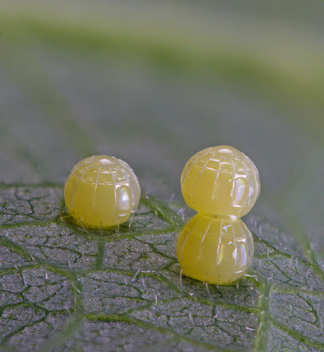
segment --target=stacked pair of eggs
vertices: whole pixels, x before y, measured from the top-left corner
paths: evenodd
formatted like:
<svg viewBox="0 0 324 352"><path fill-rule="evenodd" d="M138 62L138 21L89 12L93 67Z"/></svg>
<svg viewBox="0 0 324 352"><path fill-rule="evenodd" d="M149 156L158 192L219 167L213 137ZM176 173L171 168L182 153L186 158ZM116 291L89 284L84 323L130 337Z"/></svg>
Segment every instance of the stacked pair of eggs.
<svg viewBox="0 0 324 352"><path fill-rule="evenodd" d="M235 148L223 145L202 150L189 159L183 170L181 177L181 190L187 205L198 212L183 228L178 238L177 247L177 256L183 274L201 281L217 284L228 284L235 281L244 275L252 261L254 249L253 237L250 231L240 218L248 213L254 205L260 193L260 184L258 171L253 162L244 154Z"/></svg>

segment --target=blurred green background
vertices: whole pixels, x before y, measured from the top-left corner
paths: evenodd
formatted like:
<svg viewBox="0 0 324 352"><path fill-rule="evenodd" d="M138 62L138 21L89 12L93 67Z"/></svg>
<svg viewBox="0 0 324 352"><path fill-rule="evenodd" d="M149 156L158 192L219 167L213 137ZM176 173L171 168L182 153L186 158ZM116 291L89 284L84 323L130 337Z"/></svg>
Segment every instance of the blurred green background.
<svg viewBox="0 0 324 352"><path fill-rule="evenodd" d="M81 0L77 1L0 1L0 182L7 184L28 184L51 183L63 185L73 165L82 158L95 154L108 154L124 159L132 166L139 178L143 189L173 203L178 208L184 206L180 192L179 179L182 168L190 156L205 147L222 144L233 145L249 156L259 168L262 185L261 197L250 214L298 239L306 252L312 246L320 264L324 263L323 217L324 173L324 97L324 1L245 1L241 0L213 1L124 1Z"/></svg>

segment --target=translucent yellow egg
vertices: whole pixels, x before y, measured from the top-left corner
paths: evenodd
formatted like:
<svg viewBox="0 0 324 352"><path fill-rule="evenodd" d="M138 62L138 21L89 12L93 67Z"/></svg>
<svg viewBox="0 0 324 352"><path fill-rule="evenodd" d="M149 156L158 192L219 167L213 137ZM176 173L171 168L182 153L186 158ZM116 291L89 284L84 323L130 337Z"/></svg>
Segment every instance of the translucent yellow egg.
<svg viewBox="0 0 324 352"><path fill-rule="evenodd" d="M205 282L216 284L229 284L244 276L245 273L252 261L254 250L253 236L242 220L238 219L234 220L228 217L209 216L196 214L183 228L178 238L177 245L177 256L183 275Z"/></svg>
<svg viewBox="0 0 324 352"><path fill-rule="evenodd" d="M87 157L77 163L73 168L65 184L64 197L65 195L65 203L72 217L75 218L80 225L89 228L105 228L123 223L127 221L132 213L137 209L141 193L139 182L134 172L127 163L117 158L103 155Z"/></svg>
<svg viewBox="0 0 324 352"><path fill-rule="evenodd" d="M260 184L258 170L252 161L244 154L235 148L224 145L207 148L197 153L189 159L182 172L181 177L181 188L183 196L188 206L202 214L219 215L231 215L241 217L249 212L255 203L260 193Z"/></svg>

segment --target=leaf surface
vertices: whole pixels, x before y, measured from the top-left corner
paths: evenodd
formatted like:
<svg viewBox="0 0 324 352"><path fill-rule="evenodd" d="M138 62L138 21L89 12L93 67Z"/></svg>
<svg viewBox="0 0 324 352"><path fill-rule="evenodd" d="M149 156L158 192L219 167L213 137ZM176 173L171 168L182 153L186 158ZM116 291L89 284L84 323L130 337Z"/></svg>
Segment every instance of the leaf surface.
<svg viewBox="0 0 324 352"><path fill-rule="evenodd" d="M106 351L108 345L112 351L324 351L323 316L324 219L322 215L324 170L323 115L323 39L322 2L314 0L304 3L298 0L293 5L280 1L262 2L229 0L225 1L190 1L182 4L171 1L60 1L0 1L0 334L0 351ZM245 220L254 235L256 250L254 261L248 275L236 285L220 287L181 277L175 254L175 239L188 213L182 201L179 186L179 176L186 160L200 149L219 144L233 145L251 157L260 171L262 190L260 199ZM138 175L142 188L154 197L143 193L140 209L130 228L122 226L119 233L89 233L64 221L63 184L73 165L81 159L93 154L114 155L127 161Z"/></svg>
<svg viewBox="0 0 324 352"><path fill-rule="evenodd" d="M1 267L0 271L1 337L1 347L24 351L68 351L77 350L105 351L108 343L112 350L168 350L199 351L218 350L222 351L279 350L285 345L292 351L298 348L319 352L324 346L322 326L324 290L323 274L315 263L311 263L296 251L295 244L290 243L275 247L262 237L270 236L266 230L261 237L256 228L260 225L251 218L249 224L254 233L256 252L252 267L246 277L234 285L226 286L207 285L201 282L180 276L180 270L175 254L175 239L183 223L181 218L164 202L149 196L144 197L139 210L130 226L122 226L119 233L113 230L109 233L87 232L62 220L62 188L50 186L16 187L11 186L0 189L1 208L0 219Z"/></svg>

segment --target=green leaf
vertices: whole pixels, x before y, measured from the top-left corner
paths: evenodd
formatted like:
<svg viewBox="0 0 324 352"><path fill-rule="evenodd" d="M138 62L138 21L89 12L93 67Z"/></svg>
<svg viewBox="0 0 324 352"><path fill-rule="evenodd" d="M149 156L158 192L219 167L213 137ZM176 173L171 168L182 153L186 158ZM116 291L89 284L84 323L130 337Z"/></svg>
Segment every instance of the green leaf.
<svg viewBox="0 0 324 352"><path fill-rule="evenodd" d="M106 351L108 347L112 350L149 351L324 351L323 317L324 219L322 215L324 194L323 83L323 36L322 3L315 0L289 2L275 1L267 2L228 0L175 2L171 1L72 1L14 0L0 3L0 351ZM260 172L262 187L260 199L245 220L255 237L256 255L248 275L235 286L218 287L181 277L175 255L175 239L190 211L183 206L178 179L187 159L205 146L232 144L252 158ZM94 154L114 155L127 161L134 169L144 190L140 210L130 227L121 225L120 232L88 233L67 221L63 200L63 184L73 165L81 159Z"/></svg>
<svg viewBox="0 0 324 352"><path fill-rule="evenodd" d="M248 223L254 234L256 251L252 267L246 277L234 285L226 286L209 285L184 277L180 278L180 270L175 254L175 240L183 222L166 203L150 196L144 196L139 210L130 226L123 225L117 233L115 229L108 233L88 232L65 222L60 215L64 216L61 187L46 186L22 187L7 186L0 190L1 207L0 214L0 263L1 347L29 351L79 350L104 351L108 344L113 351L128 348L132 350L205 351L267 350L271 351L298 348L315 351L323 349L324 276L316 264L307 261L296 247L296 243L283 243L284 236L278 232L276 238L282 241L281 245L266 239L272 230L259 231L260 224L251 216Z"/></svg>

